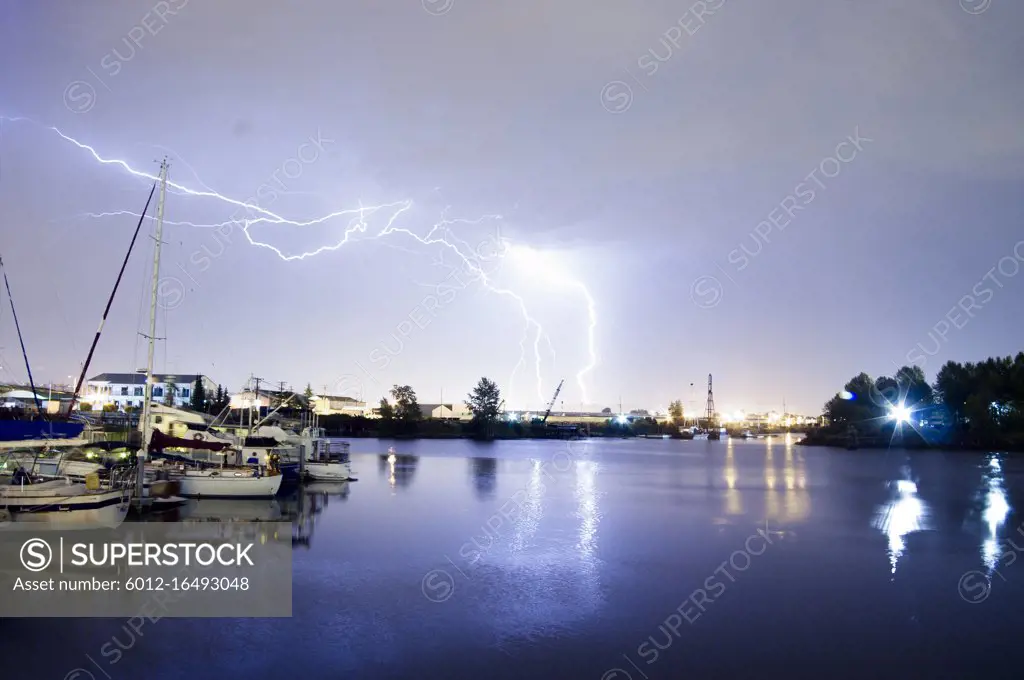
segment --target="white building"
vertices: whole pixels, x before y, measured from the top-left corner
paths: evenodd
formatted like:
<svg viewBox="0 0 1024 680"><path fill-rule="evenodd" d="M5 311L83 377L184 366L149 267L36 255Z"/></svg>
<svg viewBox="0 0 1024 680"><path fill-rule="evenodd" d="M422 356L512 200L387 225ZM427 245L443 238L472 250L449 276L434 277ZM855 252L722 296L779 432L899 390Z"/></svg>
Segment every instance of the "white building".
<svg viewBox="0 0 1024 680"><path fill-rule="evenodd" d="M323 416L339 414L355 416L363 416L367 414L366 403L346 396L336 396L324 395L310 398L310 404L315 414Z"/></svg>
<svg viewBox="0 0 1024 680"><path fill-rule="evenodd" d="M461 403L435 404L419 404L423 418L468 420L472 418L472 413L465 404Z"/></svg>
<svg viewBox="0 0 1024 680"><path fill-rule="evenodd" d="M81 402L90 404L93 409L100 409L104 406L114 404L120 410L129 407L139 408L143 407L146 376L142 373L102 373L88 380L83 391ZM189 405L197 378L201 378L207 399L213 398L218 385L207 377L194 374L153 374L152 400L166 404L169 398L173 398L173 405ZM173 397L168 396L173 392Z"/></svg>
<svg viewBox="0 0 1024 680"><path fill-rule="evenodd" d="M230 396L229 404L231 409L253 409L258 408L269 409L272 405L272 399L271 394L261 391L258 396L253 390L244 390Z"/></svg>

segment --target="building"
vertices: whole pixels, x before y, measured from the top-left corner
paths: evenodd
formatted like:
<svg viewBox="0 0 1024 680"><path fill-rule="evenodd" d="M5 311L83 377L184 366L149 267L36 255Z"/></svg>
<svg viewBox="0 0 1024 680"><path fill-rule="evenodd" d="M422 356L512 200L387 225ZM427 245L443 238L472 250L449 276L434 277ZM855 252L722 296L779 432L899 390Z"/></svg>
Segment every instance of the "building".
<svg viewBox="0 0 1024 680"><path fill-rule="evenodd" d="M270 409L274 407L280 402L269 392L261 390L258 395L252 390L244 390L230 396L229 405L231 409L253 409L257 408L264 409Z"/></svg>
<svg viewBox="0 0 1024 680"><path fill-rule="evenodd" d="M468 420L472 418L472 413L465 404L461 403L449 404L419 404L420 410L423 418L455 420Z"/></svg>
<svg viewBox="0 0 1024 680"><path fill-rule="evenodd" d="M102 373L88 380L81 396L81 402L90 405L97 410L110 405L115 405L119 411L127 407L138 408L143 407L146 377L144 373ZM189 405L196 380L201 379L206 394L210 399L216 392L217 384L206 376L194 374L153 374L152 400L162 403L173 401L172 405Z"/></svg>
<svg viewBox="0 0 1024 680"><path fill-rule="evenodd" d="M310 400L311 407L316 414L321 416L342 414L340 415L363 416L367 413L366 403L347 396L337 396L326 395L312 397Z"/></svg>

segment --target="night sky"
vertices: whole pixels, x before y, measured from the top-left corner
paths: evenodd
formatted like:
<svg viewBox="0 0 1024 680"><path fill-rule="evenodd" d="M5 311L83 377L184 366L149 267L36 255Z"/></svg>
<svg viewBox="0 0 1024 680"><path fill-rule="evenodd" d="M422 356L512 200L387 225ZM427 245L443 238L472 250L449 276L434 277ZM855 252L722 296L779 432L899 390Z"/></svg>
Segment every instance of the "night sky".
<svg viewBox="0 0 1024 680"><path fill-rule="evenodd" d="M246 1L6 0L0 5L0 236L0 244L37 382L64 382L79 371L137 220L129 214L92 218L88 213L140 212L151 183L64 140L48 126L151 175L167 154L175 184L255 204L275 215L243 227L262 213L171 188L166 204L157 372L204 373L235 390L250 376L375 400L394 383L412 385L424 402L461 400L482 374L497 380L511 407L539 408L564 377L564 409L661 408L674 398L702 400L706 375L714 373L718 408L815 413L855 373L885 374L913 361L931 378L942 363L1018 352L1024 328L1024 241L1023 5L1013 0L799 1L526 0L510 3L429 0L268 3ZM144 367L152 240L139 240L89 374ZM25 380L7 300L0 316L0 381ZM330 213L384 204L353 231L352 213L319 220Z"/></svg>

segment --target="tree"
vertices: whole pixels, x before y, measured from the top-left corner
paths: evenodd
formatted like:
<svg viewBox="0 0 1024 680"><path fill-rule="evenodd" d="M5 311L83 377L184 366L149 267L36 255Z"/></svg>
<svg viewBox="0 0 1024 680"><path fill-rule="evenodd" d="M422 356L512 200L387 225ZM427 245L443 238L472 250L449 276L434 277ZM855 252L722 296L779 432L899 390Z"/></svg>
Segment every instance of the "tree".
<svg viewBox="0 0 1024 680"><path fill-rule="evenodd" d="M201 412L205 410L207 405L206 402L207 398L205 392L202 375L197 377L192 390L190 406L193 410Z"/></svg>
<svg viewBox="0 0 1024 680"><path fill-rule="evenodd" d="M213 401L208 401L208 408L210 413L218 414L226 408L230 403L230 396L227 391L222 385L218 384Z"/></svg>
<svg viewBox="0 0 1024 680"><path fill-rule="evenodd" d="M886 409L876 404L881 398L874 382L866 373L861 373L846 383L843 392L835 396L825 404L823 411L833 425L839 426L863 424L886 413Z"/></svg>
<svg viewBox="0 0 1024 680"><path fill-rule="evenodd" d="M176 402L176 398L178 394L178 388L172 377L166 384L164 402L166 406L174 407Z"/></svg>
<svg viewBox="0 0 1024 680"><path fill-rule="evenodd" d="M671 402L668 409L669 414L674 425L682 425L684 422L684 412L681 400L676 400Z"/></svg>
<svg viewBox="0 0 1024 680"><path fill-rule="evenodd" d="M314 394L310 383L308 383L304 391L303 395L307 401L307 402L313 398Z"/></svg>
<svg viewBox="0 0 1024 680"><path fill-rule="evenodd" d="M499 389L496 383L486 377L482 377L477 384L473 391L469 394L465 403L473 415L472 423L477 431L490 433L491 426L498 418L501 399Z"/></svg>
<svg viewBox="0 0 1024 680"><path fill-rule="evenodd" d="M601 411L602 414L611 414L613 410L609 407L604 407Z"/></svg>
<svg viewBox="0 0 1024 680"><path fill-rule="evenodd" d="M386 398L382 398L380 401L379 410L381 419L390 421L394 419L395 415L394 410Z"/></svg>
<svg viewBox="0 0 1024 680"><path fill-rule="evenodd" d="M417 400L416 392L409 386L402 386L394 385L390 393L395 402L395 416L400 420L411 422L419 421L422 416Z"/></svg>

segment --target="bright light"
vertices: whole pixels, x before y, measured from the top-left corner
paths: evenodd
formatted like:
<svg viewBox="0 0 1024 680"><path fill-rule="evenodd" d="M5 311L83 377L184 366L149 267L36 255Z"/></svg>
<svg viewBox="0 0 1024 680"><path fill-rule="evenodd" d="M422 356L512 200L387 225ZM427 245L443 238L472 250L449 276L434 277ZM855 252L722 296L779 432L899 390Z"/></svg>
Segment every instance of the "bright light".
<svg viewBox="0 0 1024 680"><path fill-rule="evenodd" d="M615 418L616 422L620 424L624 424L628 423L628 419L626 415L620 415Z"/></svg>
<svg viewBox="0 0 1024 680"><path fill-rule="evenodd" d="M898 406L892 407L889 412L889 418L896 420L897 424L906 422L910 422L911 414L911 409L902 404Z"/></svg>
<svg viewBox="0 0 1024 680"><path fill-rule="evenodd" d="M846 390L844 390L839 393L839 397L844 400L850 400L854 399L855 395L853 393Z"/></svg>

